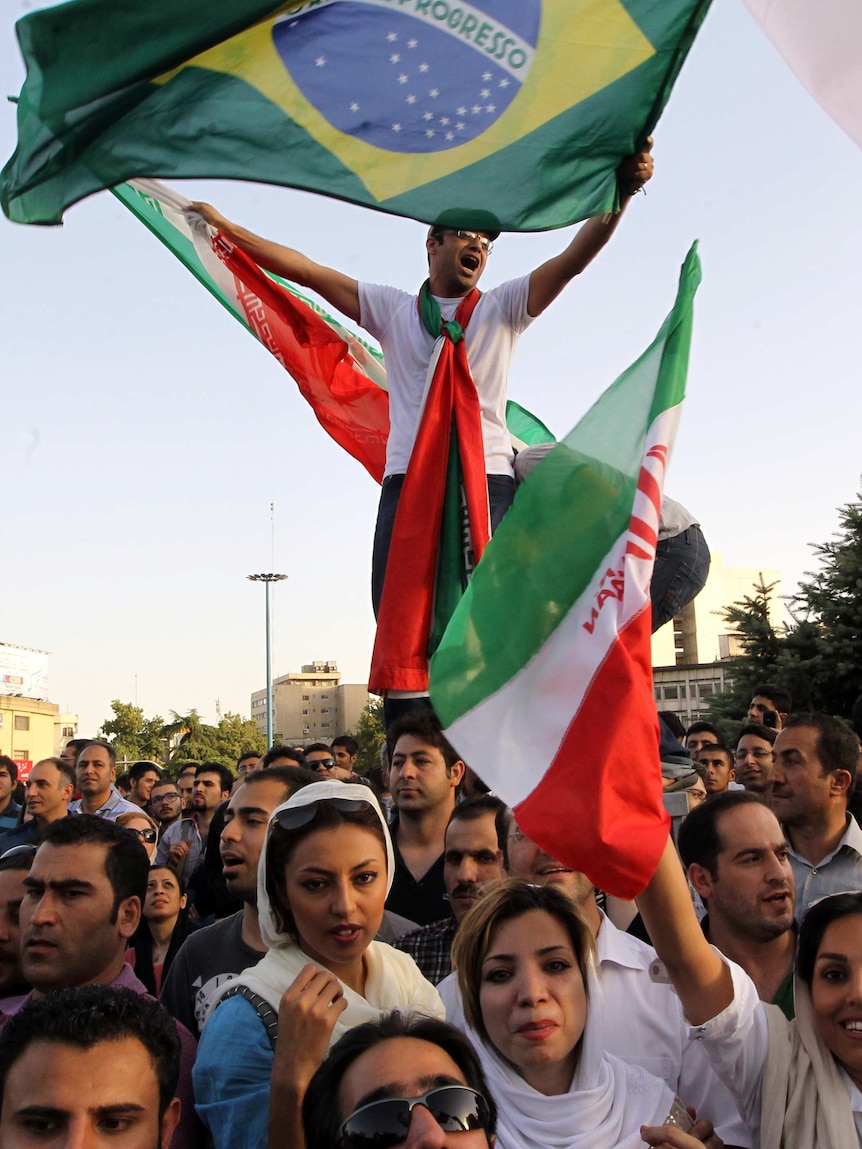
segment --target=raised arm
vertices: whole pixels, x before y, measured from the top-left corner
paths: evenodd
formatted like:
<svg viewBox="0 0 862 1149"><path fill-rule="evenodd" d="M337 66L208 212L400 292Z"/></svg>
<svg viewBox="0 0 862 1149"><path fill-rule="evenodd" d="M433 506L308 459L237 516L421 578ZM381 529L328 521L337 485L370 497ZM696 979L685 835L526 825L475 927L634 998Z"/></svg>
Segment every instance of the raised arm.
<svg viewBox="0 0 862 1149"><path fill-rule="evenodd" d="M318 264L299 252L263 238L229 221L207 203L194 202L190 209L200 214L210 226L224 234L264 269L272 272L298 285L312 289L320 295L332 306L355 322L360 320L358 285L357 281L338 271Z"/></svg>
<svg viewBox="0 0 862 1149"><path fill-rule="evenodd" d="M535 318L549 305L572 279L585 269L606 244L616 229L630 197L642 188L653 173L653 160L650 154L653 142L650 136L643 151L624 160L618 172L624 197L621 210L616 214L596 216L586 221L563 252L544 263L531 274L528 301L528 313Z"/></svg>
<svg viewBox="0 0 862 1149"><path fill-rule="evenodd" d="M655 874L637 902L653 945L662 961L682 1003L685 1014L691 1024L700 1025L721 1013L733 1001L733 987L729 969L707 942L696 916L683 870L672 843L669 839Z"/></svg>

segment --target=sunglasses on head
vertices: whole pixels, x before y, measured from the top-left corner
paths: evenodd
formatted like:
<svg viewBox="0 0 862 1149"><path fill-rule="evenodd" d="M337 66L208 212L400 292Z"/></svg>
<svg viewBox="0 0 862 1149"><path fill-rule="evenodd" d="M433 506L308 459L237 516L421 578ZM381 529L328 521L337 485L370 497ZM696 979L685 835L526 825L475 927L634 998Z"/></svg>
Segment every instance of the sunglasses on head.
<svg viewBox="0 0 862 1149"><path fill-rule="evenodd" d="M480 1129L487 1131L490 1124L490 1112L486 1099L479 1093L463 1085L448 1085L438 1087L416 1098L388 1098L368 1103L354 1111L341 1126L340 1149L392 1149L404 1141L410 1125L412 1110L418 1106L424 1106L443 1131L454 1133Z"/></svg>
<svg viewBox="0 0 862 1149"><path fill-rule="evenodd" d="M11 848L0 854L0 861L10 858L26 854L34 854L38 849L38 845L34 844L22 844Z"/></svg>
<svg viewBox="0 0 862 1149"><path fill-rule="evenodd" d="M311 822L323 806L331 806L342 812L349 813L356 813L368 807L369 803L361 799L336 798L319 800L304 806L281 810L276 816L276 821L283 829L290 830L296 829Z"/></svg>

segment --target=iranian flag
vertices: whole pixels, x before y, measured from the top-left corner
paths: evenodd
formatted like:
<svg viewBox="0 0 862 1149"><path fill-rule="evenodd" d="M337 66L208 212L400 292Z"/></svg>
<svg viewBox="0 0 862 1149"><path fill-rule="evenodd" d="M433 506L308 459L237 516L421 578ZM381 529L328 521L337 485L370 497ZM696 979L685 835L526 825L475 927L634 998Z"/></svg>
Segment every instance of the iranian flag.
<svg viewBox="0 0 862 1149"><path fill-rule="evenodd" d="M651 346L603 395L568 436L551 450L519 487L514 504L488 546L431 662L430 694L449 739L480 777L513 807L520 827L553 857L586 874L603 890L627 899L639 894L651 877L667 839L669 819L663 808L658 725L650 660L650 583L656 550L663 482L683 402L695 292L701 276L695 244L683 264L676 303Z"/></svg>

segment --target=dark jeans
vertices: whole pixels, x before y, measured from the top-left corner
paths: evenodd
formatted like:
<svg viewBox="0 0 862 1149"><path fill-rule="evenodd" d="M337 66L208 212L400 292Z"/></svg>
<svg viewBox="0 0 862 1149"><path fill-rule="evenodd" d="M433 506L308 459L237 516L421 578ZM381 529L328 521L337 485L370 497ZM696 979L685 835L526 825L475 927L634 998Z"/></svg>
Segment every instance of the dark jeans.
<svg viewBox="0 0 862 1149"><path fill-rule="evenodd" d="M405 475L398 474L386 477L383 481L374 539L372 561L372 601L375 617L378 615L397 508ZM491 533L495 532L502 518L511 505L515 495L515 481L512 477L491 475L487 477L488 486Z"/></svg>
<svg viewBox="0 0 862 1149"><path fill-rule="evenodd" d="M696 596L705 584L710 564L710 553L705 539L699 527L693 526L678 535L659 541L650 589L652 604L652 628L653 632L676 616L684 606Z"/></svg>

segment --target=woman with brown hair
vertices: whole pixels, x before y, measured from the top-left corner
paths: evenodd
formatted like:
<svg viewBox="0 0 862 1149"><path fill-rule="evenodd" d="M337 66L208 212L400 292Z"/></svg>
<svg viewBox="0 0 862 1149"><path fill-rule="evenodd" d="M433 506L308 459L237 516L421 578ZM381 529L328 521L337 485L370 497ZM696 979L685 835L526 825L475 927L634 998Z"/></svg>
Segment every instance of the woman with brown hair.
<svg viewBox="0 0 862 1149"><path fill-rule="evenodd" d="M272 1144L302 1146L301 1105L307 1085L330 1045L351 1027L394 1008L414 1009L443 1018L444 1010L436 990L423 978L411 957L374 940L382 921L385 900L394 872L394 852L384 816L370 787L330 780L306 785L272 813L258 870L258 911L262 937L269 950L262 960L223 988L203 1029L194 1076L198 1112L213 1135L216 1149L264 1149L269 1134Z"/></svg>

